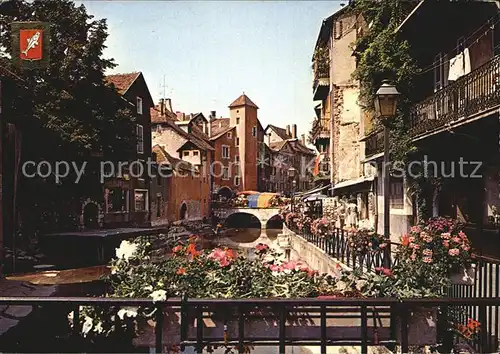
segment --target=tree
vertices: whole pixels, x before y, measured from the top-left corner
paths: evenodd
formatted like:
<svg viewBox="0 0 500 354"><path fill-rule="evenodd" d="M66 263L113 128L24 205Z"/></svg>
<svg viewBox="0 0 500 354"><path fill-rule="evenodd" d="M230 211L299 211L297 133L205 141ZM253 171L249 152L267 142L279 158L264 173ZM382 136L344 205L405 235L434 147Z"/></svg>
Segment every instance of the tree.
<svg viewBox="0 0 500 354"><path fill-rule="evenodd" d="M100 158L115 161L128 159L135 148L135 129L134 118L127 102L111 87L104 81L105 71L116 66L113 60L104 58L103 53L107 36L106 19L97 20L87 12L83 5L77 6L70 0L49 0L21 1L4 2L0 8L0 44L6 51L0 54L0 64L21 77L26 81L27 88L17 87L12 100L12 113L6 118L21 129L23 137L22 157L24 161L36 161L45 160L52 163L62 160L79 164L88 161L87 171L79 184L75 185L74 174L56 184L52 175L45 180L26 178L21 182L20 199L24 206L39 207L40 213L53 210L56 215L74 214L75 208L69 206L85 197L98 195L103 196L97 169ZM50 23L51 35L51 60L47 70L21 71L11 66L8 58L11 52L10 23L14 21L42 21ZM58 206L59 210L50 209Z"/></svg>

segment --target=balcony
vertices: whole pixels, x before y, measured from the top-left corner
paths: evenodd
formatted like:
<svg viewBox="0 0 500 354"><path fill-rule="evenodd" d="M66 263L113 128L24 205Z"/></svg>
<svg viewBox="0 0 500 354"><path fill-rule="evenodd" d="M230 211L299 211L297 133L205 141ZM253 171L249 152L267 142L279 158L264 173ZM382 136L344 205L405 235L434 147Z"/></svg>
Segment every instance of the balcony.
<svg viewBox="0 0 500 354"><path fill-rule="evenodd" d="M325 118L319 119L321 120L316 119L314 120L313 125L311 131L311 136L314 142L320 139L329 139L330 137L330 120Z"/></svg>
<svg viewBox="0 0 500 354"><path fill-rule="evenodd" d="M496 109L500 107L500 56L496 56L484 65L447 86L425 100L413 106L410 113L410 133L415 138L423 137L423 135L439 132L440 130L461 124L470 119L478 119L491 113Z"/></svg>
<svg viewBox="0 0 500 354"><path fill-rule="evenodd" d="M365 147L365 154L366 158L368 158L376 154L380 153L384 151L384 135L383 130L379 130L375 131L370 134L364 139L366 144Z"/></svg>
<svg viewBox="0 0 500 354"><path fill-rule="evenodd" d="M324 67L326 68L319 67L315 72L313 84L313 90L314 94L313 99L314 101L318 101L326 99L328 95L330 87L329 72L329 67Z"/></svg>

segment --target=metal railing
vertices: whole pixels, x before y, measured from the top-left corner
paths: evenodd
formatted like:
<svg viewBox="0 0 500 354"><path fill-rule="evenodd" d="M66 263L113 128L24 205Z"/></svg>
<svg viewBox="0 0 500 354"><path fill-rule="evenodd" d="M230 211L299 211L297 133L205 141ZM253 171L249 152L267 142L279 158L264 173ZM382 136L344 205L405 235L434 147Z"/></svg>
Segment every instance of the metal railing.
<svg viewBox="0 0 500 354"><path fill-rule="evenodd" d="M142 306L155 309L154 348L156 353L168 352L167 345L180 345L181 351L193 346L198 354L207 346L221 345L235 348L242 354L247 346L277 346L280 353L285 353L286 347L299 345L320 346L322 353L326 353L328 346L356 345L361 347L361 353L368 353L368 347L384 345L390 347L400 345L403 353L407 353L411 342L412 311L421 308L434 309L439 308L443 314L438 317L438 332L439 341L446 352L450 352L453 339L445 329L449 319L446 315L450 306L475 307L481 313L486 313L490 307L500 305L500 298L466 298L412 299L400 300L392 298L335 298L323 299L319 298L299 299L201 299L173 298L163 302L154 302L150 299L90 298L74 297L0 297L0 305L37 306L71 306L73 310L73 336L81 339L80 322L74 319L81 319L80 306L107 307L123 308L129 306ZM253 320L263 320L260 325L266 324L265 335L258 331L254 335L245 328ZM166 336L165 328L175 324L167 317L172 313L179 314L180 324L170 336ZM222 325L219 332L205 323L209 319ZM310 329L307 331L297 331L297 327ZM482 335L480 343L485 344L485 339ZM177 337L180 341L175 343Z"/></svg>
<svg viewBox="0 0 500 354"><path fill-rule="evenodd" d="M309 242L318 247L327 254L353 269L362 269L366 271L372 271L377 267L384 267L386 254L380 250L369 252L361 256L354 257L347 238L347 231L337 228L327 237L322 237L311 234L307 229L301 230L291 227L292 231ZM488 353L497 352L500 348L500 304L489 305L482 308L472 305L450 306L448 310L458 315L455 320L460 324L467 326L469 318L477 320L481 323L480 338L465 339L467 343L481 353ZM447 293L452 298L472 300L482 298L500 299L500 259L475 255L476 270L472 284L455 284L451 286ZM400 259L391 256L392 266L396 265ZM396 247L399 243L390 243Z"/></svg>
<svg viewBox="0 0 500 354"><path fill-rule="evenodd" d="M352 269L358 269L360 268L365 271L375 271L375 268L384 267L387 263L385 258L389 254L380 249L378 249L360 254L356 254L349 243L348 232L342 229L336 228L328 235L326 237L315 235L306 228L299 230L291 228L296 234L319 248L328 255L344 264ZM387 247L391 247L391 245L398 245L395 243L388 243ZM391 260L392 263L397 262L397 259Z"/></svg>
<svg viewBox="0 0 500 354"><path fill-rule="evenodd" d="M482 66L438 91L433 95L425 100L414 105L411 110L410 114L411 134L415 136L440 128L449 123L481 113L500 105L500 56L496 56Z"/></svg>

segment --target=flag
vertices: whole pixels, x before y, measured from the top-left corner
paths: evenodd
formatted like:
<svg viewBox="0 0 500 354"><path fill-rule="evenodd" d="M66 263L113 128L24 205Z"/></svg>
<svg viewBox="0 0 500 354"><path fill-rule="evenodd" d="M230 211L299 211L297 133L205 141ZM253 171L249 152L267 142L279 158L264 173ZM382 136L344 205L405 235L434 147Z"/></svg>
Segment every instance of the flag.
<svg viewBox="0 0 500 354"><path fill-rule="evenodd" d="M319 174L320 170L320 166L322 161L323 161L324 157L324 153L319 153L321 154L318 154L315 160L315 165L313 173L314 176L317 176Z"/></svg>

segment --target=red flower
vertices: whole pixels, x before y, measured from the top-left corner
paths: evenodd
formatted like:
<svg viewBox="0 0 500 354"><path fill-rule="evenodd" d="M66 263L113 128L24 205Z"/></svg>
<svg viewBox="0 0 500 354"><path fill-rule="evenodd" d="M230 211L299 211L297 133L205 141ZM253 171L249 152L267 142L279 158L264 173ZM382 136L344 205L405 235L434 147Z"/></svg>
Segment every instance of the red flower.
<svg viewBox="0 0 500 354"><path fill-rule="evenodd" d="M267 244L260 243L255 247L257 251L264 251L270 248L269 247Z"/></svg>
<svg viewBox="0 0 500 354"><path fill-rule="evenodd" d="M409 236L408 235L404 235L401 240L402 247L403 246L408 246L410 242L409 240Z"/></svg>
<svg viewBox="0 0 500 354"><path fill-rule="evenodd" d="M177 270L176 274L180 275L184 275L186 272L185 268L181 267Z"/></svg>
<svg viewBox="0 0 500 354"><path fill-rule="evenodd" d="M379 267L378 267L374 270L388 277L392 277L393 275L392 270L387 268Z"/></svg>
<svg viewBox="0 0 500 354"><path fill-rule="evenodd" d="M181 249L184 248L180 245L176 245L178 246L175 246L172 250L173 253L177 253L183 250Z"/></svg>
<svg viewBox="0 0 500 354"><path fill-rule="evenodd" d="M192 243L190 244L189 244L186 250L186 255L189 255L193 257L193 258L199 255L200 251L199 253L197 249L196 250L196 245Z"/></svg>

